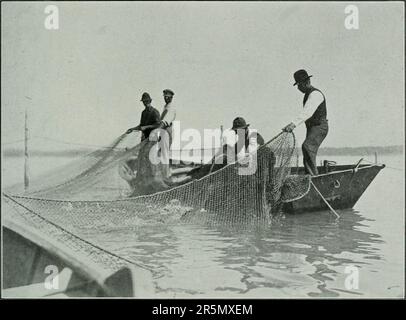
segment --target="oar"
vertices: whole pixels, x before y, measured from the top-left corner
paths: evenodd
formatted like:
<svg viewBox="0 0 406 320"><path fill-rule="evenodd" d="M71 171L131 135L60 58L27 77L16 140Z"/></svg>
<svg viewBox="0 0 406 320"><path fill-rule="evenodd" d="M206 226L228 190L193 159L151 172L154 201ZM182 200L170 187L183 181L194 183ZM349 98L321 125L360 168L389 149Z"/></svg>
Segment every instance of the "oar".
<svg viewBox="0 0 406 320"><path fill-rule="evenodd" d="M323 200L329 208L336 216L339 220L340 217L341 216L337 214L337 213L328 202L321 193L318 189L314 184L312 180L310 182L311 184L319 195Z"/></svg>

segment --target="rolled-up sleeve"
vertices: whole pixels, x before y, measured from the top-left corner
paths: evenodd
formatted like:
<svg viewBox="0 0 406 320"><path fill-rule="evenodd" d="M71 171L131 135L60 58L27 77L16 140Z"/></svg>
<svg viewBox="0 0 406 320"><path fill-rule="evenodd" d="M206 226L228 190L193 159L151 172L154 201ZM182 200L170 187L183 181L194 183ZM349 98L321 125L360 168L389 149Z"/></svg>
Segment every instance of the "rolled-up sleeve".
<svg viewBox="0 0 406 320"><path fill-rule="evenodd" d="M172 106L171 107L167 109L167 114L166 112L164 119L163 117L162 122L166 125L164 126L169 126L175 121L176 117L176 108Z"/></svg>

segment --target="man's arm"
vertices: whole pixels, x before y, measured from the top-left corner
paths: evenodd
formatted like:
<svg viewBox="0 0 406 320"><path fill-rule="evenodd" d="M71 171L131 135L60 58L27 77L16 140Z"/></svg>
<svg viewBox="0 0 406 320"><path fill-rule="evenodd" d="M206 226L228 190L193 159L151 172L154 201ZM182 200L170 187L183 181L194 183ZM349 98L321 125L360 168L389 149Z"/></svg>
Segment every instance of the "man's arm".
<svg viewBox="0 0 406 320"><path fill-rule="evenodd" d="M317 109L319 105L323 102L324 98L320 91L313 91L309 96L302 110L299 114L297 118L293 121L292 122L295 126L296 127L304 122L312 116Z"/></svg>
<svg viewBox="0 0 406 320"><path fill-rule="evenodd" d="M141 129L141 125L138 125L138 126L130 128L126 131L126 134L128 134L134 131L142 130Z"/></svg>
<svg viewBox="0 0 406 320"><path fill-rule="evenodd" d="M175 107L171 106L167 112L165 116L162 120L163 125L166 126L166 127L171 125L174 120L175 122L176 116L176 111Z"/></svg>
<svg viewBox="0 0 406 320"><path fill-rule="evenodd" d="M256 151L258 148L257 137L257 133L258 132L254 131L250 134L249 138L248 153L252 153Z"/></svg>
<svg viewBox="0 0 406 320"><path fill-rule="evenodd" d="M309 96L302 110L299 114L298 117L282 129L283 131L288 132L292 132L294 128L301 124L311 117L314 113L318 107L324 100L324 96L318 91L313 91Z"/></svg>

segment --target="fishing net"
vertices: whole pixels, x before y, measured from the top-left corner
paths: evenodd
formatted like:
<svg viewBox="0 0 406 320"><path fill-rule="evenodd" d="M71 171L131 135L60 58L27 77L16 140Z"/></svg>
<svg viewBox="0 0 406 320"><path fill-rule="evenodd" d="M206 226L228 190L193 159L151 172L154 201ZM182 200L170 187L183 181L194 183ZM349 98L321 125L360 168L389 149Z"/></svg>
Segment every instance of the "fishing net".
<svg viewBox="0 0 406 320"><path fill-rule="evenodd" d="M173 179L169 183L164 182L157 188L140 188L137 179L143 166L148 165L142 150L158 143L147 140L140 143L134 143L134 136L131 140L129 135L123 135L116 139L110 146L91 153L76 161L37 178L27 191L21 192L17 185L4 192L16 202L56 223L73 227L101 223L105 220L120 220L132 224L131 219L169 212L181 213L183 219L197 218L207 216L226 221L240 221L246 219L266 219L281 210L281 195L283 183L290 172L291 160L295 147L294 135L290 133L282 133L258 149L249 162L238 161L226 164L212 164L200 165L184 162L172 163ZM122 167L130 167L132 179L123 178ZM166 181L162 179L155 179L160 171L157 165L149 181ZM183 174L174 174L180 170Z"/></svg>
<svg viewBox="0 0 406 320"><path fill-rule="evenodd" d="M227 164L211 164L201 165L185 162L172 162L173 175L172 182L165 183L159 188L137 188L136 183L142 167L146 165L145 152L139 152L151 145L158 144L147 139L140 143L135 143L134 136L124 135L120 136L109 146L91 153L65 166L56 169L36 179L27 191L23 191L21 186L13 186L4 192L19 203L51 219L61 219L70 225L89 223L93 223L103 215L112 215L116 219L127 219L138 216L146 216L148 212L158 213L167 210L167 206L181 207L184 212L205 213L209 215L214 213L227 220L246 218L266 218L280 210L282 200L289 197L289 188L282 198L282 187L290 171L291 161L295 148L294 134L282 133L258 149L249 163L238 161ZM161 170L156 165L156 171L148 179L152 181ZM123 167L130 167L131 172L123 173ZM126 174L131 175L130 179L122 176ZM180 170L181 174L175 173Z"/></svg>
<svg viewBox="0 0 406 320"><path fill-rule="evenodd" d="M21 184L3 190L3 197L24 219L37 228L55 236L57 241L62 241L81 251L86 250L95 262L108 261L108 267L129 262L115 253L117 249L100 242L96 235L154 224L187 223L191 222L218 223L229 225L236 224L269 223L273 215L280 212L284 202L292 200L307 189L306 181L290 177L291 161L295 151L295 138L293 133L281 133L258 149L256 153L251 155L250 161L239 161L223 164L209 162L204 165L185 161L171 161L172 177L171 182L165 182L157 188L152 188L148 181L139 177L145 163L145 151L154 146L154 142L147 140L137 144L135 135L121 135L109 146L91 153L75 161L45 174L32 181L29 189L25 191ZM159 166L155 166L156 171L149 171L152 176L151 181L159 177ZM140 188L140 181L146 184L146 188ZM92 250L101 254L91 254ZM157 179L162 182L166 179Z"/></svg>

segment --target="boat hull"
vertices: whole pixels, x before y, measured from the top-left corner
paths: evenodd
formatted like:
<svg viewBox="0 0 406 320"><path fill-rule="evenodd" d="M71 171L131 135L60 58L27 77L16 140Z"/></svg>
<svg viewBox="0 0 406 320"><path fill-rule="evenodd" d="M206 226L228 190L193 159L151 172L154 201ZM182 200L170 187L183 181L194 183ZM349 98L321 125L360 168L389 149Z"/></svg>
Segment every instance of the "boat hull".
<svg viewBox="0 0 406 320"><path fill-rule="evenodd" d="M376 176L385 165L363 165L356 168L351 168L351 166L336 166L333 171L320 174L311 178L312 182L331 206L335 209L345 209L352 208L357 202ZM300 198L284 204L283 211L287 213L299 213L320 211L329 210L328 206L317 192L314 187L310 185L309 191ZM300 175L304 168L295 168ZM324 168L320 168L322 173Z"/></svg>

